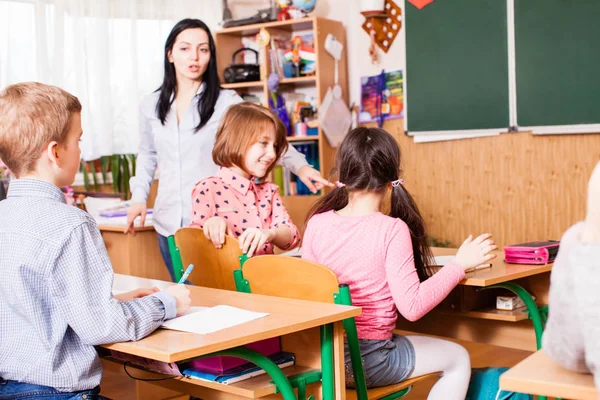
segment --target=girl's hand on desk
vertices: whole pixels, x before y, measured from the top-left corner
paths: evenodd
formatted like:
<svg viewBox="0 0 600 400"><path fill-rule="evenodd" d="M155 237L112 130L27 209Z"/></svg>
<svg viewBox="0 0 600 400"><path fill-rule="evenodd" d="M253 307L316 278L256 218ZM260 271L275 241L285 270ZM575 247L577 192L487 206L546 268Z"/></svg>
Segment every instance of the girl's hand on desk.
<svg viewBox="0 0 600 400"><path fill-rule="evenodd" d="M165 291L173 296L176 300L177 316L180 316L186 313L190 308L191 304L190 291L185 285L181 284L177 284L168 287Z"/></svg>
<svg viewBox="0 0 600 400"><path fill-rule="evenodd" d="M139 216L141 217L140 226L143 227L145 223L146 214L147 212L147 208L146 203L132 203L127 212L127 224L124 233L132 233L132 235L135 235L135 230L134 223L135 219Z"/></svg>
<svg viewBox="0 0 600 400"><path fill-rule="evenodd" d="M466 239L458 250L455 261L462 266L466 271L489 261L497 256L491 252L497 249L497 247L491 238L491 234L487 233L479 236L473 240L472 235L471 235Z"/></svg>
<svg viewBox="0 0 600 400"><path fill-rule="evenodd" d="M256 249L258 249L266 243L274 240L276 234L273 229L268 229L248 228L240 235L238 239L243 253L247 254L248 257L252 257Z"/></svg>
<svg viewBox="0 0 600 400"><path fill-rule="evenodd" d="M220 217L210 217L205 223L203 227L203 231L206 238L211 241L216 248L221 248L225 240L225 235L228 229L226 221Z"/></svg>
<svg viewBox="0 0 600 400"><path fill-rule="evenodd" d="M122 302L126 302L134 299L144 297L150 295L159 291L158 287L154 287L150 288L142 288L136 289L132 291L119 294L114 296L118 300Z"/></svg>

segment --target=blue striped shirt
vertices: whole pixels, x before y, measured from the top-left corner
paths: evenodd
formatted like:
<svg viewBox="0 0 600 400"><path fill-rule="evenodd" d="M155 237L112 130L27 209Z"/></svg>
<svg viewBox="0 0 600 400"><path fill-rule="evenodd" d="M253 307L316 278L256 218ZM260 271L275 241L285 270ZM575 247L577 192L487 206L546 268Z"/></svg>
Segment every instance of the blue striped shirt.
<svg viewBox="0 0 600 400"><path fill-rule="evenodd" d="M170 294L163 292L127 302L119 302L112 295L113 271L103 240L95 222L87 213L67 204L60 189L50 183L29 179L11 181L7 198L0 203L0 378L53 387L66 392L90 389L100 384L102 369L94 345L140 339L155 330L166 319L175 317L176 301Z"/></svg>

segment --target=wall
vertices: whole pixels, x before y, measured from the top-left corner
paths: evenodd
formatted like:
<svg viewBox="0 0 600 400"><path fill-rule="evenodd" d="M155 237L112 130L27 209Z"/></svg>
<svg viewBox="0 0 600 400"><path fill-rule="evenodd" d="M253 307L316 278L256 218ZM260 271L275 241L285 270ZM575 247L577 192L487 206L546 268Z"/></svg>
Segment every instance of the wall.
<svg viewBox="0 0 600 400"><path fill-rule="evenodd" d="M491 232L500 246L526 241L559 239L567 228L584 217L588 178L600 156L600 134L535 136L526 132L489 137L420 144L415 144L411 138L404 135L402 119L384 123L384 128L395 136L402 148L402 165L407 189L415 197L428 227L430 236L449 241L458 246L470 234Z"/></svg>

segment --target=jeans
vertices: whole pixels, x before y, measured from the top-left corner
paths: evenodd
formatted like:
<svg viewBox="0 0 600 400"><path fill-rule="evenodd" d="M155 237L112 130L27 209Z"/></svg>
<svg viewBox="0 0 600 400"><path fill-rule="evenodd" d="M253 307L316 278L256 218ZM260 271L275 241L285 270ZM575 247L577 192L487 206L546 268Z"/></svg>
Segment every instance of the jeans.
<svg viewBox="0 0 600 400"><path fill-rule="evenodd" d="M0 379L0 400L16 399L55 400L101 400L106 399L99 395L100 391L100 387L88 390L77 392L61 392L51 387L31 384L7 380Z"/></svg>
<svg viewBox="0 0 600 400"><path fill-rule="evenodd" d="M157 233L158 239L160 252L164 262L167 268L173 282L175 282L174 270L168 244L168 238Z"/></svg>

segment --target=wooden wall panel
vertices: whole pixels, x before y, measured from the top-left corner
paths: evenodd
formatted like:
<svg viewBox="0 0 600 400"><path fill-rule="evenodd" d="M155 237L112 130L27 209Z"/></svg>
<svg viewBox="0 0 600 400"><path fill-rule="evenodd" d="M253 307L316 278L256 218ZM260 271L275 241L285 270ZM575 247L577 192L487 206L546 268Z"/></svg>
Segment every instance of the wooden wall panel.
<svg viewBox="0 0 600 400"><path fill-rule="evenodd" d="M428 227L429 234L437 239L448 240L458 246L471 233L476 234L490 231L500 246L535 240L558 239L567 228L584 217L587 183L593 168L600 157L600 134L535 136L528 133L507 133L499 136L430 143L415 144L412 137L404 136L403 120L392 120L385 123L384 128L396 137L402 149L402 164L407 189L415 197Z"/></svg>

